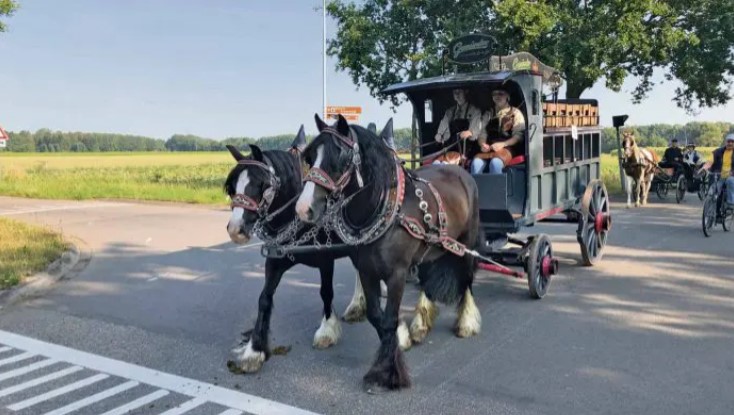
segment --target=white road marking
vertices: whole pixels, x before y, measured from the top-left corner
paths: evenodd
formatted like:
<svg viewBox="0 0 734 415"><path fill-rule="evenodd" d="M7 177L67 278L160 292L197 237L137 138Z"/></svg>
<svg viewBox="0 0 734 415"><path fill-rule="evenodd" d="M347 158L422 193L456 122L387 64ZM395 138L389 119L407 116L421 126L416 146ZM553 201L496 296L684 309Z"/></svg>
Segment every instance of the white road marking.
<svg viewBox="0 0 734 415"><path fill-rule="evenodd" d="M183 404L162 413L159 415L178 415L183 414L188 411L202 405L207 402L205 399L200 398L196 398L183 403Z"/></svg>
<svg viewBox="0 0 734 415"><path fill-rule="evenodd" d="M0 390L0 397L2 397L13 394L38 385L75 373L84 369L81 367L77 366L74 366L58 371L42 377L30 380L29 381Z"/></svg>
<svg viewBox="0 0 734 415"><path fill-rule="evenodd" d="M17 369L1 373L0 374L0 381L12 378L13 377L20 376L25 374L56 363L58 362L54 359L45 359L47 360L40 361L27 366L22 367Z"/></svg>
<svg viewBox="0 0 734 415"><path fill-rule="evenodd" d="M65 415L72 412L121 393L139 385L139 383L134 381L129 381L122 384L77 401L60 408L48 412L43 415Z"/></svg>
<svg viewBox="0 0 734 415"><path fill-rule="evenodd" d="M157 391L125 404L119 407L106 412L101 415L124 415L128 413L133 410L152 402L168 395L170 393L165 390L159 390Z"/></svg>
<svg viewBox="0 0 734 415"><path fill-rule="evenodd" d="M124 206L127 204L119 203L108 203L104 204L96 204L74 205L66 205L51 207L40 208L26 209L10 211L0 211L0 216L7 216L28 214L67 210L73 210L110 207Z"/></svg>
<svg viewBox="0 0 734 415"><path fill-rule="evenodd" d="M35 405L76 390L93 384L110 377L108 375L102 374L98 374L73 383L25 400L16 403L8 406L8 408L14 411L18 411Z"/></svg>
<svg viewBox="0 0 734 415"><path fill-rule="evenodd" d="M13 349L9 347L0 347L0 353L4 353L5 352L10 351Z"/></svg>
<svg viewBox="0 0 734 415"><path fill-rule="evenodd" d="M220 415L241 415L244 413L242 412L237 410L231 409L229 410L227 410L219 414Z"/></svg>
<svg viewBox="0 0 734 415"><path fill-rule="evenodd" d="M315 413L282 403L203 382L166 373L140 366L42 341L0 330L0 344L85 368L106 374L101 376L112 375L190 397L195 402L201 401L221 405L229 409L235 409L253 414L294 415L315 415ZM8 373L0 373L1 380Z"/></svg>
<svg viewBox="0 0 734 415"><path fill-rule="evenodd" d="M0 366L2 366L20 361L29 359L35 356L35 354L29 352L25 352L25 353L20 354L1 360L0 361Z"/></svg>

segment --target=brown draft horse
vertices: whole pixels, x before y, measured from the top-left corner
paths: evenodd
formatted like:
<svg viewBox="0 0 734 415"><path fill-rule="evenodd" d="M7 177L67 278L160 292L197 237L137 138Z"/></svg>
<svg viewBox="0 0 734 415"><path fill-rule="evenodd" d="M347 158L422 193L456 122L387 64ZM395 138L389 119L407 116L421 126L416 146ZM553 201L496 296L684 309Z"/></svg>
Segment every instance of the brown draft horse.
<svg viewBox="0 0 734 415"><path fill-rule="evenodd" d="M647 204L648 196L656 168L657 169L659 158L655 152L649 149L639 147L634 136L629 132L624 132L622 143L623 149L623 168L625 172L627 187L627 208L631 207L631 197L633 186L635 197L635 207Z"/></svg>
<svg viewBox="0 0 734 415"><path fill-rule="evenodd" d="M478 249L483 238L480 229L477 185L470 174L460 167L451 165L430 165L408 173L380 138L367 129L349 124L341 115L335 128L329 127L316 115L316 123L320 133L304 151L304 159L311 168L305 185L296 204L296 212L302 221L313 223L336 220L351 235L359 235L353 240L357 253L353 256L366 297L368 319L377 332L380 344L375 361L363 379L366 390L371 393L410 387L410 380L398 341L399 312L406 280L411 270L417 271L422 288L410 337L415 341L423 339L432 325L438 311L433 301L448 303L460 302L455 329L456 336L467 337L480 333L481 317L472 297L472 287L477 261L461 248ZM380 305L380 280L387 284L387 300L384 313Z"/></svg>

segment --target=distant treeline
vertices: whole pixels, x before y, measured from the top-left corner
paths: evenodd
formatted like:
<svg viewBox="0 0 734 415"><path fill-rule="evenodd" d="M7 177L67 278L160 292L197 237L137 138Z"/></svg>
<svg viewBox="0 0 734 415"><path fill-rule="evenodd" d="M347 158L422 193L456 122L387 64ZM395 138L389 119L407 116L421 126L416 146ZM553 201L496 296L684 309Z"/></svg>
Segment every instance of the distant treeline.
<svg viewBox="0 0 734 415"><path fill-rule="evenodd" d="M234 137L218 140L191 135L176 134L165 140L141 136L101 133L64 132L41 129L35 132L24 131L16 132L9 132L10 139L6 151L19 152L74 152L155 151L226 151L225 145L232 144L239 148L246 148L246 144L255 143L265 150L276 149L287 149L294 138L294 133L263 137L257 139L249 137ZM641 145L653 147L666 147L671 139L677 138L681 144L692 142L704 148L722 145L724 135L728 132L734 132L734 124L721 122L693 122L683 125L658 124L643 126L631 126L626 128L633 130ZM394 129L395 140L398 150L406 151L410 150L411 132L409 128ZM616 131L612 128L603 128L602 150L606 152L616 149Z"/></svg>

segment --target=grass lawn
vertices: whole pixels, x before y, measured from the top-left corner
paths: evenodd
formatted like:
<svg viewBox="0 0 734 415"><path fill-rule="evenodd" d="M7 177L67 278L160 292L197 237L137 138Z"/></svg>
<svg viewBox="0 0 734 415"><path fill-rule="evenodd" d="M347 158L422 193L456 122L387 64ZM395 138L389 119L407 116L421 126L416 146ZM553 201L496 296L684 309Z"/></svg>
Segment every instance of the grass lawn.
<svg viewBox="0 0 734 415"><path fill-rule="evenodd" d="M9 153L0 153L0 195L55 199L122 199L168 201L220 205L226 205L229 201L222 189L224 179L234 164L229 152L197 152L89 153ZM616 153L602 155L602 178L610 193L619 193L621 189ZM710 160L711 149L699 149L700 154ZM662 156L664 149L655 148L658 155ZM400 154L405 158L409 158L408 154Z"/></svg>
<svg viewBox="0 0 734 415"><path fill-rule="evenodd" d="M0 217L0 289L8 288L19 283L24 277L43 270L52 262L58 258L66 250L66 245L60 235L44 228Z"/></svg>

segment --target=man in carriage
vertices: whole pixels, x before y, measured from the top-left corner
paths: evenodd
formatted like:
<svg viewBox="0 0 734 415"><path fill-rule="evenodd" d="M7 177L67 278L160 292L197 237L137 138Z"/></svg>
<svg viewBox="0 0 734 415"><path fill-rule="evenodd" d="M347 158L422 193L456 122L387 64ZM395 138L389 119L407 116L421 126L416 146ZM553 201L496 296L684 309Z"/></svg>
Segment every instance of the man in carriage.
<svg viewBox="0 0 734 415"><path fill-rule="evenodd" d="M474 157L471 164L471 174L481 174L489 163L489 174L502 174L505 163L501 157L493 157L488 160L483 155L492 152L497 153L504 150L510 152L509 159L524 153L524 135L526 127L525 118L519 109L510 105L510 95L507 89L500 87L492 92L494 107L485 112L481 120L482 129L478 139L481 152Z"/></svg>
<svg viewBox="0 0 734 415"><path fill-rule="evenodd" d="M445 144L453 144L455 140L468 140L476 142L481 130L481 111L475 106L468 101L468 89L457 88L453 90L453 95L456 105L448 109L445 113L440 123L434 141ZM447 160L436 160L432 164L448 164Z"/></svg>
<svg viewBox="0 0 734 415"><path fill-rule="evenodd" d="M678 139L673 138L669 147L665 151L662 160L658 165L660 168L667 169L666 173L670 176L676 177L681 172L685 172L683 160L683 154L681 149L678 145Z"/></svg>

